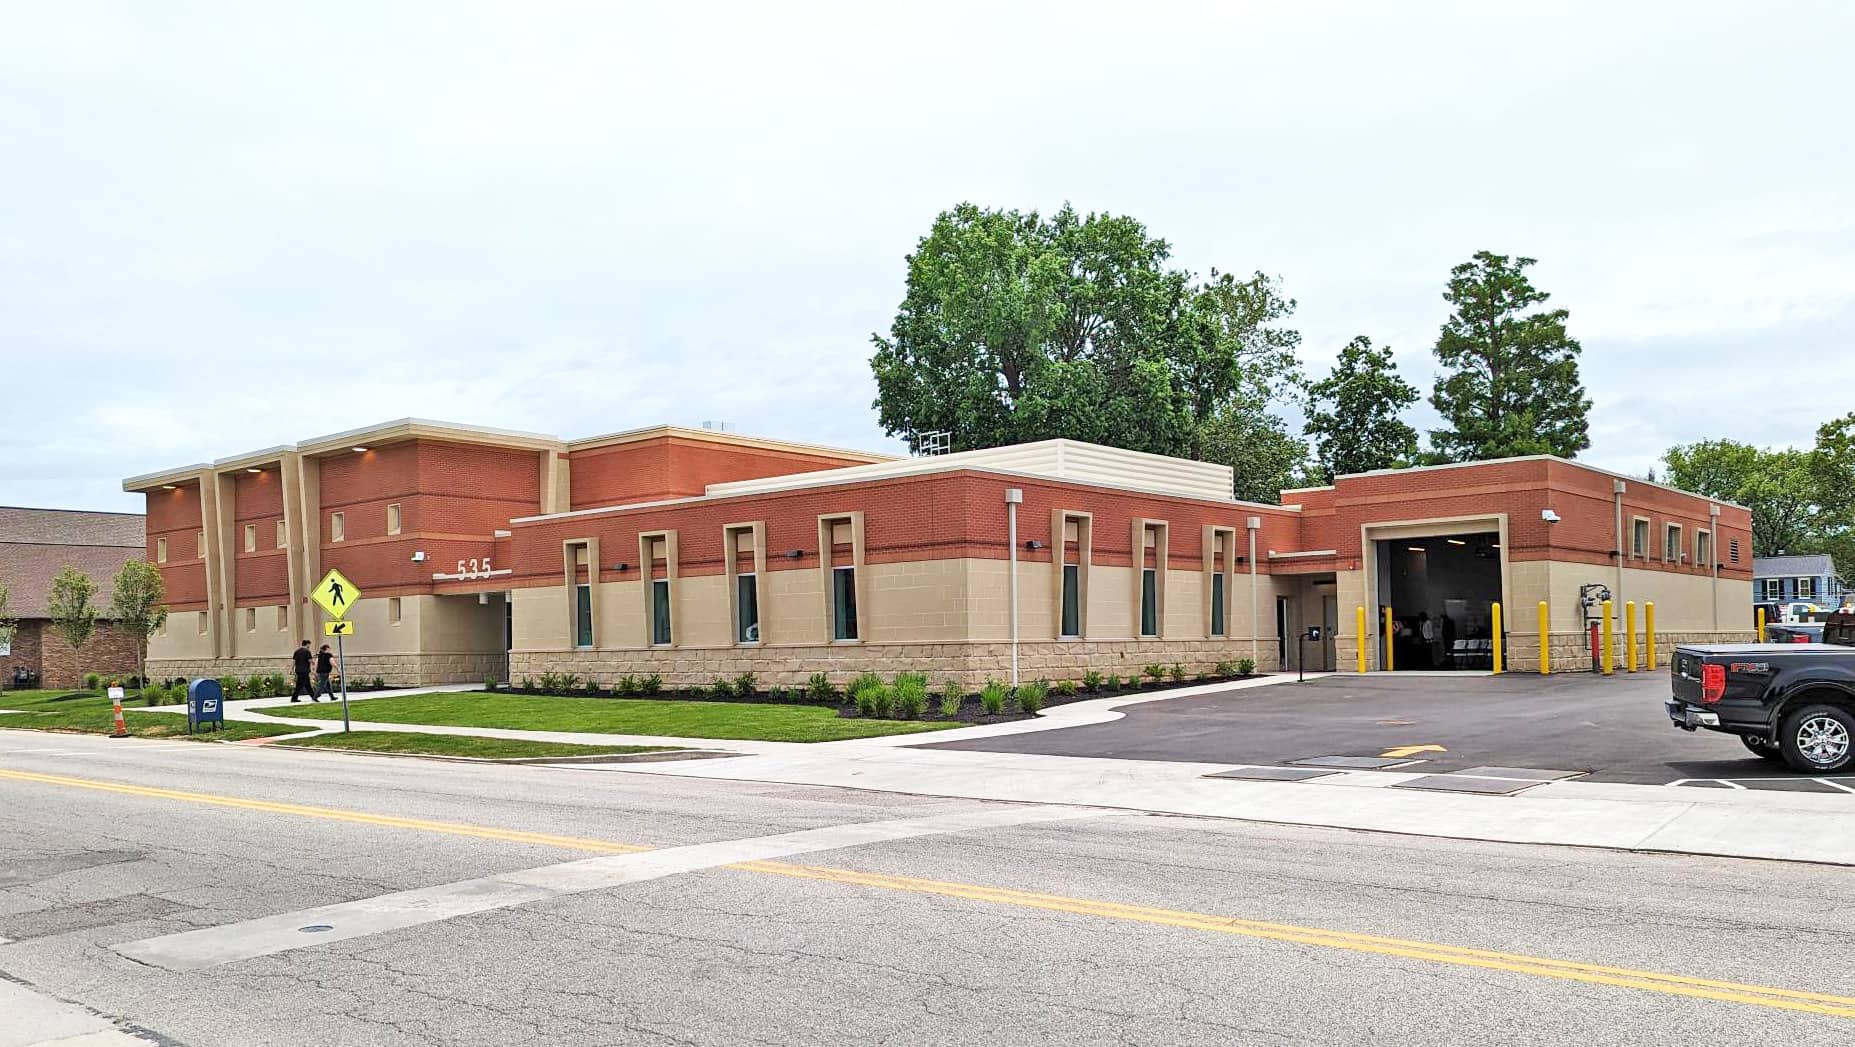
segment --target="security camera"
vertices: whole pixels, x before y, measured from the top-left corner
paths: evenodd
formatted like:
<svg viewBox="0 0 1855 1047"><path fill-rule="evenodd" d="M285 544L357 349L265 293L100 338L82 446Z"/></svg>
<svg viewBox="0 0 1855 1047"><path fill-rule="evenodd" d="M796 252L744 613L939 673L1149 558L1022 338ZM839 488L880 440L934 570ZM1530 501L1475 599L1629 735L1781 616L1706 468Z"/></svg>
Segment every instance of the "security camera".
<svg viewBox="0 0 1855 1047"><path fill-rule="evenodd" d="M1553 509L1547 508L1541 510L1541 519L1548 524L1560 522L1561 518Z"/></svg>
<svg viewBox="0 0 1855 1047"><path fill-rule="evenodd" d="M414 552L411 557L412 563L422 563L426 561L426 553L422 550Z"/></svg>

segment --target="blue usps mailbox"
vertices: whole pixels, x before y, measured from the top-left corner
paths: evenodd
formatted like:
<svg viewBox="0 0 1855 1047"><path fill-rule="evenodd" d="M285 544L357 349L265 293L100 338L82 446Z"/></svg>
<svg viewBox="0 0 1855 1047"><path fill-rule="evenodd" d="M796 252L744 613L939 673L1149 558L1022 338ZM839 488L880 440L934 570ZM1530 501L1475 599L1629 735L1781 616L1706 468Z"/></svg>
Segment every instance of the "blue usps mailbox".
<svg viewBox="0 0 1855 1047"><path fill-rule="evenodd" d="M193 680L188 687L188 705L189 733L193 732L209 722L214 724L216 729L223 729L223 690L216 680L208 678Z"/></svg>

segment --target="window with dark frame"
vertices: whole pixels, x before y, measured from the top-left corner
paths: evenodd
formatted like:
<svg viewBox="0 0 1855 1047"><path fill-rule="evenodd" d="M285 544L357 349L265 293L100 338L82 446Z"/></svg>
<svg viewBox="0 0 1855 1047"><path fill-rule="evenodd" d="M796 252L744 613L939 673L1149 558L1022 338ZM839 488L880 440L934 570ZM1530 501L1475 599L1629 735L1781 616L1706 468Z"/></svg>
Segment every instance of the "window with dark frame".
<svg viewBox="0 0 1855 1047"><path fill-rule="evenodd" d="M757 595L757 576L751 572L736 575L736 639L738 643L759 643L760 631Z"/></svg>
<svg viewBox="0 0 1855 1047"><path fill-rule="evenodd" d="M834 635L835 640L858 640L855 566L851 565L834 567L832 571Z"/></svg>
<svg viewBox="0 0 1855 1047"><path fill-rule="evenodd" d="M591 587L586 581L575 585L575 646L581 648L591 648L593 644L593 633Z"/></svg>
<svg viewBox="0 0 1855 1047"><path fill-rule="evenodd" d="M671 623L671 597L670 580L666 578L652 579L652 644L659 646L667 646L673 643Z"/></svg>

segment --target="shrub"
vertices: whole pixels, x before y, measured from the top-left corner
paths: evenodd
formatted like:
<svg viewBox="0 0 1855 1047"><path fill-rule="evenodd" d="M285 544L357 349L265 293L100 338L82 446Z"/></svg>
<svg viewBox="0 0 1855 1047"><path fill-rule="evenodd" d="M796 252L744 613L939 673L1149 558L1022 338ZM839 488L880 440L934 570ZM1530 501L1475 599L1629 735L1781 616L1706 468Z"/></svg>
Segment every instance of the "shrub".
<svg viewBox="0 0 1855 1047"><path fill-rule="evenodd" d="M1050 685L1042 680L1020 685L1016 690L1016 698L1020 710L1027 714L1036 714L1044 705L1050 690Z"/></svg>
<svg viewBox="0 0 1855 1047"><path fill-rule="evenodd" d="M663 680L660 674L653 673L643 678L638 685L640 694L648 696L660 694L663 686Z"/></svg>
<svg viewBox="0 0 1855 1047"><path fill-rule="evenodd" d="M1200 672L1194 675L1194 681L1202 683L1207 681L1211 678L1206 672Z"/></svg>
<svg viewBox="0 0 1855 1047"><path fill-rule="evenodd" d="M624 674L616 681L613 689L614 693L620 696L628 696L635 695L638 690L638 682L634 674Z"/></svg>
<svg viewBox="0 0 1855 1047"><path fill-rule="evenodd" d="M1233 676L1238 674L1238 669L1237 664L1231 661L1226 660L1215 663L1213 675L1220 678Z"/></svg>
<svg viewBox="0 0 1855 1047"><path fill-rule="evenodd" d="M243 682L236 677L220 677L218 681L221 687L224 697L229 699L240 695L243 689Z"/></svg>
<svg viewBox="0 0 1855 1047"><path fill-rule="evenodd" d="M740 674L734 679L733 688L735 695L741 698L753 698L758 692L756 673L749 671Z"/></svg>
<svg viewBox="0 0 1855 1047"><path fill-rule="evenodd" d="M484 691L494 691L497 687L500 681L496 674L488 674L484 680Z"/></svg>
<svg viewBox="0 0 1855 1047"><path fill-rule="evenodd" d="M1253 674L1255 670L1255 663L1253 659L1245 658L1237 660L1236 669L1238 675L1243 676L1249 676Z"/></svg>
<svg viewBox="0 0 1855 1047"><path fill-rule="evenodd" d="M290 678L281 673L272 673L269 677L274 695L281 696L294 687Z"/></svg>
<svg viewBox="0 0 1855 1047"><path fill-rule="evenodd" d="M562 692L570 692L579 689L581 685L581 677L577 674L562 674L559 681L559 687Z"/></svg>
<svg viewBox="0 0 1855 1047"><path fill-rule="evenodd" d="M268 698L277 696L273 685L268 674L258 674L250 677L247 681L245 687L245 692L248 696L256 698Z"/></svg>
<svg viewBox="0 0 1855 1047"><path fill-rule="evenodd" d="M99 674L95 672L90 672L83 675L83 685L86 690L98 690L101 685L102 680Z"/></svg>
<svg viewBox="0 0 1855 1047"><path fill-rule="evenodd" d="M707 693L711 697L725 699L732 697L734 693L733 684L725 678L715 678Z"/></svg>
<svg viewBox="0 0 1855 1047"><path fill-rule="evenodd" d="M1103 684L1103 676L1099 671L1090 670L1085 673L1081 683L1081 690L1089 692L1097 691Z"/></svg>
<svg viewBox="0 0 1855 1047"><path fill-rule="evenodd" d="M1187 677L1186 671L1182 664L1175 663L1168 671L1170 677L1173 682L1183 682Z"/></svg>
<svg viewBox="0 0 1855 1047"><path fill-rule="evenodd" d="M523 692L532 693L537 689L535 681L531 677L525 676L520 681L520 688Z"/></svg>
<svg viewBox="0 0 1855 1047"><path fill-rule="evenodd" d="M546 692L553 692L559 690L561 685L561 674L550 671L542 673L538 685L540 690Z"/></svg>
<svg viewBox="0 0 1855 1047"><path fill-rule="evenodd" d="M776 686L771 688L767 695L770 702L777 703L786 703L792 700L792 696L788 689L782 686Z"/></svg>
<svg viewBox="0 0 1855 1047"><path fill-rule="evenodd" d="M925 674L899 674L893 689L894 699L894 711L898 718L907 719L918 719L925 713L928 699L928 686Z"/></svg>
<svg viewBox="0 0 1855 1047"><path fill-rule="evenodd" d="M1079 688L1077 683L1072 680L1063 680L1050 685L1049 689L1050 693L1063 697L1074 697L1078 692Z"/></svg>
<svg viewBox="0 0 1855 1047"><path fill-rule="evenodd" d="M857 692L855 700L860 715L872 718L889 718L894 707L894 692L889 686L879 683L872 687L865 687Z"/></svg>
<svg viewBox="0 0 1855 1047"><path fill-rule="evenodd" d="M1107 677L1106 689L1110 691L1119 691L1122 687L1122 681L1118 674L1114 674Z"/></svg>
<svg viewBox="0 0 1855 1047"><path fill-rule="evenodd" d="M940 698L940 713L942 717L950 719L957 718L960 712L964 699L964 693L959 683L953 680L947 680L944 685Z"/></svg>
<svg viewBox="0 0 1855 1047"><path fill-rule="evenodd" d="M168 702L168 692L165 687L155 686L142 688L141 695L143 705L147 707L154 707Z"/></svg>
<svg viewBox="0 0 1855 1047"><path fill-rule="evenodd" d="M845 695L853 701L865 691L883 686L883 681L878 674L865 672L856 677L846 689Z"/></svg>
<svg viewBox="0 0 1855 1047"><path fill-rule="evenodd" d="M810 676L805 687L805 695L813 700L826 701L836 698L836 692L830 681L829 676L823 672L817 672Z"/></svg>
<svg viewBox="0 0 1855 1047"><path fill-rule="evenodd" d="M1143 667L1143 672L1146 677L1150 678L1151 682L1156 683L1160 682L1166 675L1166 668L1158 664L1149 664Z"/></svg>
<svg viewBox="0 0 1855 1047"><path fill-rule="evenodd" d="M987 715L1000 715L1003 711L1007 699L1009 695L1009 689L1001 682L995 680L986 682L979 695L982 707Z"/></svg>
<svg viewBox="0 0 1855 1047"><path fill-rule="evenodd" d="M595 696L600 693L600 689L593 677L589 675L586 680L584 686L584 692L590 696Z"/></svg>

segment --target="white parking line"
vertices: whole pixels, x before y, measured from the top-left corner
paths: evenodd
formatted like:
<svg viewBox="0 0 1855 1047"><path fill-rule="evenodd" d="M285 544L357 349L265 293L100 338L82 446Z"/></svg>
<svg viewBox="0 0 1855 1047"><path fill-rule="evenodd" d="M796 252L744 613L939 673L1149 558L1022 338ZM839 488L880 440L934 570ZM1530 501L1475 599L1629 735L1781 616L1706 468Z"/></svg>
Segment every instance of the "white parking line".
<svg viewBox="0 0 1855 1047"><path fill-rule="evenodd" d="M970 830L1099 817L1111 811L1061 807L1016 807L919 818L848 824L763 837L592 858L407 891L119 944L111 948L128 958L175 971L187 971L569 895L744 862Z"/></svg>

